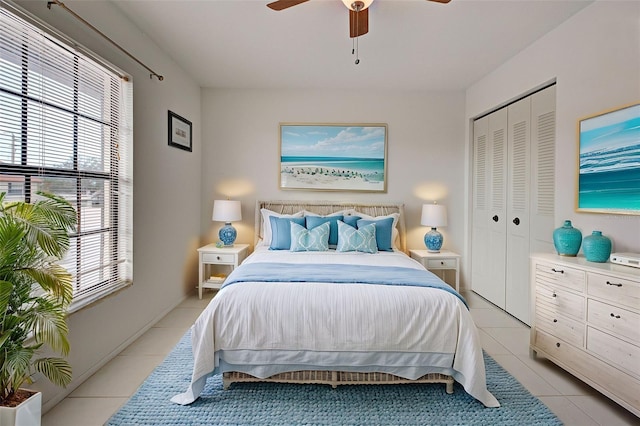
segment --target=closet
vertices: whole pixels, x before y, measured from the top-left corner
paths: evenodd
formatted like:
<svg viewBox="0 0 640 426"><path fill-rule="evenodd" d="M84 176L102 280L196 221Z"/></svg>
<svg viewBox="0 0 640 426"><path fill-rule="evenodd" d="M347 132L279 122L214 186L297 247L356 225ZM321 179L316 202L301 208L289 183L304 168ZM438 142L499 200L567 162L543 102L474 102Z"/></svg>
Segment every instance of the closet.
<svg viewBox="0 0 640 426"><path fill-rule="evenodd" d="M552 234L554 228L555 142L555 84L473 121L473 137L471 275L471 289L525 323L530 324L530 301L529 266L531 252L553 252Z"/></svg>

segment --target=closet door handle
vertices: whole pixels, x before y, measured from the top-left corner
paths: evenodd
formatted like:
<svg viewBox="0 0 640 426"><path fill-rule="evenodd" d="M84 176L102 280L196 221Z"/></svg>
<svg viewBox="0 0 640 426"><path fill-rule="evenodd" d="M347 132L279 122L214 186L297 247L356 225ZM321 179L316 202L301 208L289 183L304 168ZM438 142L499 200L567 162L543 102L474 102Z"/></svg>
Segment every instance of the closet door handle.
<svg viewBox="0 0 640 426"><path fill-rule="evenodd" d="M492 219L494 222L498 222L499 221L499 217L496 215L495 214L492 218Z"/></svg>
<svg viewBox="0 0 640 426"><path fill-rule="evenodd" d="M520 224L520 219L517 217L513 219L513 222L516 226Z"/></svg>

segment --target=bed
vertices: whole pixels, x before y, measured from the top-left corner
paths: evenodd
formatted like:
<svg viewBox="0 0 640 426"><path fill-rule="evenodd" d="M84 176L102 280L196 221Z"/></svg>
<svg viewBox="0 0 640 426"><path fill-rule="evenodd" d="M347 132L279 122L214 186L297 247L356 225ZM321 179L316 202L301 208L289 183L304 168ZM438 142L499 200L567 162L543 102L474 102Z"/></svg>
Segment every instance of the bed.
<svg viewBox="0 0 640 426"><path fill-rule="evenodd" d="M484 363L478 334L463 297L407 255L403 204L383 204L283 201L258 201L256 205L255 251L227 279L221 289L191 328L194 363L191 383L186 391L171 398L176 404L189 404L198 398L209 376L222 373L225 389L234 382L271 381L294 383L324 383L334 387L344 384L444 383L449 394L453 391L453 380L459 382L467 392L487 407L498 407L499 403L486 387Z"/></svg>

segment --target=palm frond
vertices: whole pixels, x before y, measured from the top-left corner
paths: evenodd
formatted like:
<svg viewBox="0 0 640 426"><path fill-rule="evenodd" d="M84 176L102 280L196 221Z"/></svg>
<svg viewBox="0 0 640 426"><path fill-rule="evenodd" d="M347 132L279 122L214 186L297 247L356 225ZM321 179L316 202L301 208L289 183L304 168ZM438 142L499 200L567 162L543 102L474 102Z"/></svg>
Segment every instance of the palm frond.
<svg viewBox="0 0 640 426"><path fill-rule="evenodd" d="M63 302L68 305L71 301L73 293L72 282L72 275L65 269L58 264L46 263L37 268L25 268L22 272L30 277L34 281L39 284L44 291L53 295L58 298Z"/></svg>
<svg viewBox="0 0 640 426"><path fill-rule="evenodd" d="M69 363L65 359L53 357L51 357L37 359L32 363L35 370L43 374L49 380L56 385L65 387L72 381L72 369Z"/></svg>
<svg viewBox="0 0 640 426"><path fill-rule="evenodd" d="M48 344L54 351L60 352L64 355L68 355L70 348L68 337L68 326L66 320L66 308L56 301L41 297L35 307L30 312L33 316L34 321L33 332L36 342Z"/></svg>

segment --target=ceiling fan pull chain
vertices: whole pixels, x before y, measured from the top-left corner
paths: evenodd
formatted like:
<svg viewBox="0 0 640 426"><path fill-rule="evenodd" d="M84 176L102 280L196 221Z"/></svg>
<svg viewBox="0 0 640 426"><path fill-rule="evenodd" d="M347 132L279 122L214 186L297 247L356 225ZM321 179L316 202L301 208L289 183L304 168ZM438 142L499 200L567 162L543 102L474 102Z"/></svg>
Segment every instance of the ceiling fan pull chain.
<svg viewBox="0 0 640 426"><path fill-rule="evenodd" d="M356 53L356 57L355 64L358 65L360 61L359 59L358 42L358 38L360 37L356 37L355 39L355 43L356 49L355 47Z"/></svg>
<svg viewBox="0 0 640 426"><path fill-rule="evenodd" d="M359 47L358 43L359 37L359 13L361 9L360 5L356 8L356 32L355 43L356 57L355 64L358 65L360 61L359 60L359 53L358 49Z"/></svg>

